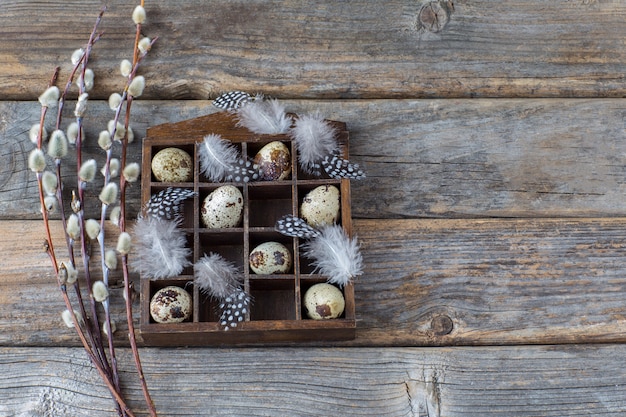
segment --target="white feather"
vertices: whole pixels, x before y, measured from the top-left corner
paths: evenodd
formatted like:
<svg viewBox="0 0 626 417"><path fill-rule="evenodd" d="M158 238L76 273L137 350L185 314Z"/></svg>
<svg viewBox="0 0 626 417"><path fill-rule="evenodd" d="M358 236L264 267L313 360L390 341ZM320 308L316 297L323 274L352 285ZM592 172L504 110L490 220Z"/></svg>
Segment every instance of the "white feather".
<svg viewBox="0 0 626 417"><path fill-rule="evenodd" d="M276 99L263 100L261 96L256 96L254 100L241 107L237 112L239 119L238 125L245 127L251 131L258 134L277 134L286 133L290 127L292 120L285 112L284 106Z"/></svg>
<svg viewBox="0 0 626 417"><path fill-rule="evenodd" d="M329 225L320 229L320 234L302 245L304 255L311 260L316 272L326 276L329 283L336 284L342 287L347 284L357 276L362 274L363 264L363 260L360 251L360 246L356 238L350 238L342 227L338 225Z"/></svg>
<svg viewBox="0 0 626 417"><path fill-rule="evenodd" d="M205 255L194 264L194 283L201 291L218 299L223 300L233 294L240 284L239 279L240 274L237 268L218 254L214 253L210 253L209 255Z"/></svg>
<svg viewBox="0 0 626 417"><path fill-rule="evenodd" d="M184 232L179 228L177 221L151 217L144 218L139 217L133 229L136 255L133 259L133 269L149 279L162 279L180 275L184 268L191 265L187 258L191 255L191 251L187 246L187 240Z"/></svg>
<svg viewBox="0 0 626 417"><path fill-rule="evenodd" d="M228 172L240 157L238 150L228 141L224 140L220 135L214 134L210 134L205 136L203 141L199 148L199 153L200 171L213 182L218 182L224 179Z"/></svg>
<svg viewBox="0 0 626 417"><path fill-rule="evenodd" d="M306 172L311 174L314 170L314 166L319 164L325 156L336 154L340 151L336 138L337 132L330 123L323 118L319 112L303 115L296 119L294 126L289 132L290 135L295 142L297 148L300 166Z"/></svg>

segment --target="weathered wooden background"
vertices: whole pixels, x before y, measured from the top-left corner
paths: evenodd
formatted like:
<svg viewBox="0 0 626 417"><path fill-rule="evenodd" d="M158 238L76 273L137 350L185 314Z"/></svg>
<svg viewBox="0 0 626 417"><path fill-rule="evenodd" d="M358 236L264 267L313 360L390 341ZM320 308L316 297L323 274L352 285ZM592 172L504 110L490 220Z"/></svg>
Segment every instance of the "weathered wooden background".
<svg viewBox="0 0 626 417"><path fill-rule="evenodd" d="M452 15L424 28L417 15L428 1L236 1L184 0L173 2L146 1L145 35L160 37L139 71L148 79L146 92L134 106L133 129L140 139L147 127L215 112L209 100L222 91L240 89L283 98L289 111L319 110L328 118L345 121L351 133L351 158L362 165L369 177L352 185L354 228L361 241L367 269L356 285L357 338L350 342L274 347L169 349L141 348L147 379L160 413L165 416L249 415L536 416L617 416L626 414L626 240L626 147L625 134L626 3L621 0L573 0L455 1ZM37 100L57 64L61 66L60 80L68 76L70 53L85 43L102 2L95 0L51 1L4 0L0 6L0 351L0 416L114 416L113 403L71 330L63 327L58 314L64 307L42 247L44 232L38 211L35 179L26 166L26 156L33 147L26 134L41 112ZM91 60L96 77L85 133L93 139L113 115L104 101L123 86L118 62L131 54L134 28L130 15L136 3L110 0ZM129 403L141 409L142 400L127 347L119 352ZM121 288L113 290L115 316L122 322ZM130 190L131 217L139 210L139 189ZM94 139L86 144L86 155L103 160ZM141 160L139 139L132 146L130 159ZM126 347L123 327L115 337ZM75 183L68 169L67 184Z"/></svg>

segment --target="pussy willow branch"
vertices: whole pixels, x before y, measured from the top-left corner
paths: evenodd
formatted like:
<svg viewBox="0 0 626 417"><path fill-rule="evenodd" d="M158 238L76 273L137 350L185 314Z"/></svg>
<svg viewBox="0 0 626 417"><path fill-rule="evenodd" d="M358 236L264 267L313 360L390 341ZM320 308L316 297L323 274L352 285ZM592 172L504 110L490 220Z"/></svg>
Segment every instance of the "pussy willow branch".
<svg viewBox="0 0 626 417"><path fill-rule="evenodd" d="M64 90L60 97L57 118L56 130L60 128L60 123L62 118L62 114L65 98L70 88L77 70L89 54L93 45L97 42L102 35L102 33L96 34L99 25L106 10L106 6L104 6L97 18L89 38L85 51L78 62L75 65L69 77ZM82 78L84 81L84 68L86 68L86 63L83 65Z"/></svg>
<svg viewBox="0 0 626 417"><path fill-rule="evenodd" d="M124 280L124 291L126 304L127 318L127 323L129 330L128 335L133 357L140 381L144 397L152 417L157 417L157 412L149 392L143 371L136 341L132 310L132 294L130 280L128 270L128 259L125 254L122 258L122 264ZM137 24L132 68L127 80L120 102L116 110L111 133L111 138L115 137L123 103L127 103L124 126L125 130L124 136L122 139L122 148L120 160L120 165L122 168L126 166L129 122L132 103L132 96L128 94L128 89L135 76L140 63L148 52L141 54L138 48L139 41L141 37L141 24ZM126 216L125 204L126 184L126 180L122 174L120 177L120 221L119 226L121 232L125 232L126 228L125 220ZM150 43L148 50L152 48L158 37L155 37Z"/></svg>
<svg viewBox="0 0 626 417"><path fill-rule="evenodd" d="M127 405L112 382L109 375L105 370L100 361L94 353L82 329L81 324L74 312L73 307L66 291L66 284L60 281L59 272L59 268L56 257L52 237L48 213L44 201L44 193L41 172L37 176L40 204L44 226L47 238L46 245L46 250L48 254L61 291L64 302L69 312L73 324L85 351L99 374L107 386L118 406L122 409L124 413L130 417L135 417ZM47 107L43 106L37 147L41 150L42 144L42 129L47 111Z"/></svg>
<svg viewBox="0 0 626 417"><path fill-rule="evenodd" d="M128 269L128 260L127 255L122 255L122 264L124 280L124 289L126 305L127 321L129 330L128 335L135 364L140 381L144 397L152 417L157 417L157 412L148 389L140 359L135 336L135 331L132 310L132 304L133 300ZM141 54L138 48L141 32L141 24L137 24L132 69L123 92L122 99L117 109L113 124L115 132L120 115L122 105L126 99L125 123L124 124L125 132L122 142L121 160L120 164L121 168L126 166L126 161L128 142L128 133L133 97L128 94L128 89L135 76L140 63L147 53ZM120 175L120 231L125 232L126 228L125 219L126 215L125 213L126 181L124 175ZM156 37L151 40L149 51L158 38Z"/></svg>
<svg viewBox="0 0 626 417"><path fill-rule="evenodd" d="M84 228L84 193L85 183L78 178L78 197L77 204L72 204L79 219L80 233L81 238L80 243L86 285L90 293L90 307L91 315L85 314L83 300L77 280L74 285L79 301L79 304L86 322L86 327L93 347L97 355L104 370L112 377L114 384L119 392L119 383L116 377L117 372L108 361L106 355L100 332L100 328L95 301L91 295L91 286L92 288L90 269L89 263L90 257L87 247L87 240ZM75 65L62 96L60 101L64 102L69 86L70 86L79 66L82 66L82 74L86 67L93 42L97 38L96 33L99 22L100 23L103 12L102 10L90 35L88 45L80 58ZM76 142L76 171L78 172L82 163L82 117L77 117L78 132ZM79 91L79 95L85 91L84 80L84 75L78 84ZM57 126L60 126L61 113L57 114ZM69 245L68 250L73 252L73 245ZM59 169L58 181L61 182L60 171ZM60 161L56 163L59 167Z"/></svg>
<svg viewBox="0 0 626 417"><path fill-rule="evenodd" d="M39 194L41 210L44 224L46 231L46 236L47 240L46 245L46 250L52 262L55 273L58 275L58 265L54 249L49 223L49 218L44 199L44 193L42 181L42 173L37 172L36 176L39 189ZM41 150L43 141L43 128L48 108L47 106L42 106L41 110L37 142L37 148ZM56 67L48 87L50 87L56 83L60 68Z"/></svg>
<svg viewBox="0 0 626 417"><path fill-rule="evenodd" d="M84 69L88 61L89 54L93 45L100 38L101 34L96 33L106 8L103 8L97 18L89 37L88 43L83 53L74 65L59 100L56 124L56 129L60 128L63 115L62 112L66 97L72 84L78 69L82 66L83 80L84 78ZM75 281L74 287L81 313L89 325L86 327L88 331L87 333L91 344L95 348L98 355L99 361L107 372L111 374L111 367L107 360L100 340L99 327L97 323L97 315L93 315L95 311L92 307L92 314L95 318L96 324L94 325L86 312L80 287L79 282ZM56 161L57 187L57 199L59 203L62 223L64 232L66 230L67 220L65 214L65 206L62 194L63 186L61 172L61 162L58 158ZM67 233L65 232L66 242L72 266L76 267L72 241ZM81 161L80 142L77 138L78 145L77 148L77 165L80 166ZM79 123L78 129L79 135L82 136L82 127ZM84 84L78 88L84 91ZM79 200L79 206L82 206L82 201ZM82 233L83 240L84 242L84 233Z"/></svg>
<svg viewBox="0 0 626 417"><path fill-rule="evenodd" d="M63 195L63 185L61 171L61 160L56 158L55 162L57 181L57 200L59 204L59 209L63 230L67 231L67 219L65 213L65 205ZM73 82L76 73L84 58L84 53L74 66L69 76L64 89L60 97L58 104L58 108L55 129L59 129L60 127L65 99ZM77 298L80 311L85 320L88 320L78 279L73 285ZM73 241L67 233L64 233L70 262L73 267L76 267L73 245ZM91 330L88 335L91 346L95 346L95 342ZM100 354L99 361L103 366L108 367L104 359ZM99 39L99 36L90 36L91 42L94 43Z"/></svg>
<svg viewBox="0 0 626 417"><path fill-rule="evenodd" d="M97 238L100 248L101 262L101 266L103 277L103 281L107 288L109 287L109 268L106 264L105 235L105 230L106 216L108 205L102 202L100 221L100 229ZM108 298L102 302L105 314L105 322L106 332L109 349L109 353L114 374L113 375L116 385L119 385L119 375L117 369L117 360L114 347L111 320L109 299ZM104 171L104 186L106 187L110 180L111 147L106 152L106 159Z"/></svg>
<svg viewBox="0 0 626 417"><path fill-rule="evenodd" d="M116 110L112 125L111 137L115 138L123 104L126 102L125 122L124 127L125 131L122 141L122 148L120 160L120 165L122 169L126 166L128 139L128 132L133 98L128 92L129 87L135 76L140 63L148 52L140 53L138 46L141 36L141 24L137 24L133 56L132 68L127 80L120 102ZM124 290L126 305L128 331L128 335L133 357L140 381L144 397L152 417L157 417L157 412L149 392L143 371L136 341L132 310L132 292L128 269L128 259L126 255L122 255L122 264L124 280ZM125 232L126 228L125 220L126 216L125 204L126 188L126 181L124 176L120 174L120 221L119 226L121 232ZM150 41L148 51L152 48L158 37L156 37ZM140 5L143 7L143 0Z"/></svg>
<svg viewBox="0 0 626 417"><path fill-rule="evenodd" d="M57 278L58 284L62 291L63 297L73 323L87 353L90 358L95 365L100 364L97 370L107 377L106 382L109 378L101 367L101 358L96 357L86 337L81 328L66 291L66 284L59 281L59 269L51 233L48 213L45 207L42 179L42 174L37 172L37 178L42 215L47 238L46 245L46 251L50 257L54 272ZM38 149L42 149L43 135L43 127L48 108L47 106L42 106L40 121L40 128L38 133L37 144ZM83 317L86 317L81 297L80 291L76 286L78 281L74 284L77 291L79 303ZM60 68L56 67L48 87L55 85L59 72ZM56 162L57 170L57 178L60 178L60 164ZM61 203L63 201L59 191L61 188L57 186L57 194ZM64 221L62 229L66 230L66 224ZM73 253L70 251L71 255L73 259ZM66 232L66 239L69 239ZM91 335L89 334L91 341Z"/></svg>
<svg viewBox="0 0 626 417"><path fill-rule="evenodd" d="M114 397L119 414L129 416L133 415L121 396L116 364L112 351L112 365L107 360L102 343L95 305L95 301L90 296L92 307L92 316L94 321L90 324L89 317L85 311L80 289L77 280L74 285L82 315L85 320L85 328L90 341L88 341L75 315L66 291L65 284L60 284L65 302L77 332L90 359L102 377ZM86 49L72 70L64 91L59 101L59 109L56 126L58 130L61 124L63 103L78 69L82 64L82 74L79 85L79 94L84 93L84 75L92 45L99 39L100 35L96 35L97 28L104 12L104 8L98 18L91 33ZM80 180L78 186L79 192L79 222L81 229L81 251L83 256L86 279L89 283L89 262L84 229L83 195L84 185ZM57 194L61 209L63 227L66 231L66 221L62 193L62 188L60 160L55 160L58 181ZM49 243L48 247L58 280L58 265L51 239L46 210L42 199L42 204ZM81 163L82 123L82 118L78 117L77 160L77 172L80 168ZM66 232L66 241L70 255L70 262L75 266L72 241ZM40 186L40 199L44 197L41 182L41 175L37 175ZM91 295L91 283L87 284ZM41 129L40 131L39 146L41 146ZM42 123L46 113L42 112ZM112 347L112 341L109 337L110 347ZM112 333L109 326L108 335Z"/></svg>
<svg viewBox="0 0 626 417"><path fill-rule="evenodd" d="M139 355L136 341L132 310L132 303L133 299L131 289L128 268L128 262L127 255L123 255L122 260L124 283L125 298L126 304L127 320L129 331L128 335L135 364L140 381L144 397L150 411L151 417L156 417L157 415L155 406L149 392L143 371ZM125 202L126 182L123 174L120 179L121 197L121 207L125 207ZM126 151L128 139L126 134L123 141L122 160L124 165L126 158ZM129 115L132 103L132 95L127 102L126 119L126 130L127 130ZM125 230L124 214L121 214L120 228L123 233Z"/></svg>
<svg viewBox="0 0 626 417"><path fill-rule="evenodd" d="M96 311L96 303L91 293L92 284L89 271L89 255L86 246L86 242L84 230L84 189L79 178L79 186L78 190L80 206L79 221L81 226L82 246L81 245L85 268L85 279L90 292L90 298L94 320L94 334L97 334L96 342L101 349L104 350L100 332L100 326ZM105 361L111 370L114 384L119 390L119 376L112 334L109 303L108 299L102 303L105 314L105 322L110 363ZM107 7L103 7L97 19L82 57L82 67L78 85L80 95L86 92L85 83L85 74L89 58L96 34L97 28ZM77 115L76 119L78 130L76 143L77 151L77 172L80 170L82 162L82 135L83 131L82 126L83 122L82 117ZM104 222L101 221L101 226L99 236L102 235L98 240L101 246L103 281L108 289L108 269L104 263ZM106 205L103 204L101 217L104 217L106 212ZM110 152L108 152L107 159L107 172L110 162ZM105 185L107 185L107 179L105 175Z"/></svg>

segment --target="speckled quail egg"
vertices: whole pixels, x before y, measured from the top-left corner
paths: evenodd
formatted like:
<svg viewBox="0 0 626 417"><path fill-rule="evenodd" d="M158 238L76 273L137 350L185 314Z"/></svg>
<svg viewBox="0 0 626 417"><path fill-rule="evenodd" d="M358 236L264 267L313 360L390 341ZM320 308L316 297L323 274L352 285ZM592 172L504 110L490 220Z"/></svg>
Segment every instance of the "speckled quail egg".
<svg viewBox="0 0 626 417"><path fill-rule="evenodd" d="M304 296L304 304L308 317L315 320L333 319L339 317L343 313L345 306L345 300L341 291L336 287L327 283L320 283L314 285L307 290Z"/></svg>
<svg viewBox="0 0 626 417"><path fill-rule="evenodd" d="M292 264L292 257L291 253L286 246L278 242L271 241L260 244L251 251L249 259L250 268L257 274L263 275L288 273L290 271Z"/></svg>
<svg viewBox="0 0 626 417"><path fill-rule="evenodd" d="M167 286L157 291L152 298L150 302L150 314L154 321L158 323L177 323L185 321L191 317L193 304L191 295L185 289L175 286Z"/></svg>
<svg viewBox="0 0 626 417"><path fill-rule="evenodd" d="M153 158L151 164L151 168L154 175L157 180L163 182L182 182L191 181L193 177L193 171L194 165L191 156L183 150L178 148L171 147L160 150Z"/></svg>
<svg viewBox="0 0 626 417"><path fill-rule="evenodd" d="M205 227L213 229L222 228L229 228L236 227L241 223L243 212L243 196L241 192L237 187L230 185L225 185L216 189L207 196L204 200L201 209L201 218Z"/></svg>
<svg viewBox="0 0 626 417"><path fill-rule="evenodd" d="M254 158L254 163L260 167L262 173L260 179L264 181L284 180L289 178L291 171L291 155L289 150L285 144L279 141L275 141L267 144L262 148L258 152Z"/></svg>
<svg viewBox="0 0 626 417"><path fill-rule="evenodd" d="M314 227L324 226L323 225L336 223L339 217L340 211L340 193L338 188L332 185L323 185L311 190L304 198L300 207L300 216L310 225Z"/></svg>

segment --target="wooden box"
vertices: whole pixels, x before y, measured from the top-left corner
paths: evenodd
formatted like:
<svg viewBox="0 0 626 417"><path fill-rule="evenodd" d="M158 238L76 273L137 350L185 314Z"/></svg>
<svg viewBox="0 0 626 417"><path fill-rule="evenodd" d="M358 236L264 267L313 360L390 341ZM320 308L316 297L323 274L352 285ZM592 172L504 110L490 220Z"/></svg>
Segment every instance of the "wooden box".
<svg viewBox="0 0 626 417"><path fill-rule="evenodd" d="M314 320L307 318L302 305L302 298L306 290L313 284L326 281L325 277L313 273L310 261L301 255L298 239L284 236L274 230L275 222L286 214L298 214L300 204L305 194L319 185L332 184L340 188L341 202L340 223L351 236L350 181L309 176L299 170L295 146L287 135L259 135L237 126L235 117L225 111L185 121L150 127L143 142L142 201L144 206L152 195L168 187L181 187L193 189L197 197L186 201L183 225L195 262L206 253L216 252L237 265L243 272L243 282L252 299L247 319L235 328L225 331L219 326L216 301L200 292L193 284L193 267L185 269L181 275L170 279L156 280L141 277L141 335L146 345L163 346L251 344L336 340L347 340L355 338L355 305L353 284L346 285L342 290L346 301L345 311L340 318L327 320ZM225 183L212 183L200 174L197 146L210 133L218 134L238 146L243 155L253 157L259 149L267 143L278 140L287 145L292 155L291 179L279 181L261 181L246 183L229 183L239 188L244 197L243 225L230 229L206 229L201 223L199 213L203 199L214 189ZM171 324L156 323L150 316L149 306L152 295L161 288L173 284L187 289L193 299L193 317L187 322ZM193 182L177 183L158 182L151 173L151 161L154 154L165 147L178 147L190 154L195 162ZM269 240L279 241L291 249L294 261L292 270L289 274L257 275L250 270L248 259L249 253L257 244ZM348 134L344 123L332 122L340 133L338 137L347 158Z"/></svg>

